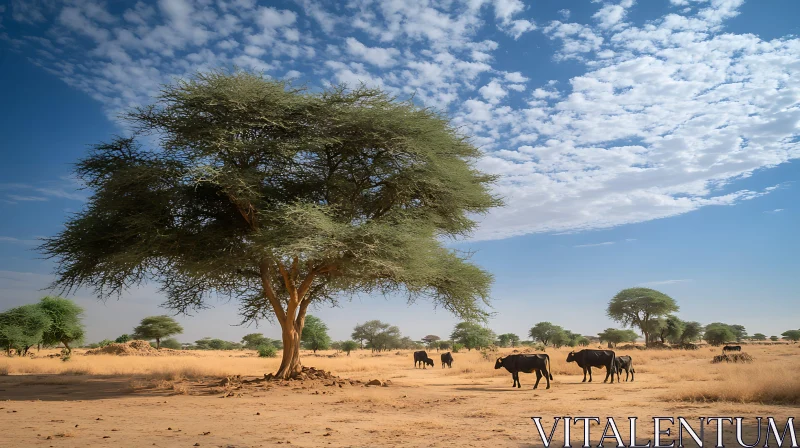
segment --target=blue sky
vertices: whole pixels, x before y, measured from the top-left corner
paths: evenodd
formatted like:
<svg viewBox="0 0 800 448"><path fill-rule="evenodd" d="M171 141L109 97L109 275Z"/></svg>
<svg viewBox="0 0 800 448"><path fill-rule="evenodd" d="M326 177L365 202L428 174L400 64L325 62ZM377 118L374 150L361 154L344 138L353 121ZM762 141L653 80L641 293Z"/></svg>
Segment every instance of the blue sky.
<svg viewBox="0 0 800 448"><path fill-rule="evenodd" d="M680 302L682 319L744 324L751 333L775 334L800 327L797 222L800 134L800 3L793 1L688 0L608 1L430 0L322 2L303 0L266 3L252 0L166 0L131 2L16 0L0 4L0 215L0 309L36 300L50 279L51 265L32 250L38 237L58 233L67 214L80 210L87 194L70 177L72 166L89 145L126 131L118 112L135 105L149 103L161 84L209 68L239 66L320 89L328 84L365 82L446 112L485 151L479 167L504 176L497 189L508 205L486 217L473 238L457 246L476 250L475 260L495 275L493 330L524 335L535 322L547 320L587 335L615 325L603 315L608 300L620 289L641 284L663 290ZM338 308L312 311L327 321L334 339L346 338L355 324L372 318L390 322L415 339L430 333L446 336L457 320L424 302L409 307L402 299L358 297ZM141 317L163 312L155 285L149 285L118 301L100 302L82 290L74 298L86 308L90 341L127 333ZM191 341L207 335L235 340L254 329L237 327L236 304L222 304L191 317L179 317L187 332L179 339ZM257 330L277 338L278 328L266 325Z"/></svg>

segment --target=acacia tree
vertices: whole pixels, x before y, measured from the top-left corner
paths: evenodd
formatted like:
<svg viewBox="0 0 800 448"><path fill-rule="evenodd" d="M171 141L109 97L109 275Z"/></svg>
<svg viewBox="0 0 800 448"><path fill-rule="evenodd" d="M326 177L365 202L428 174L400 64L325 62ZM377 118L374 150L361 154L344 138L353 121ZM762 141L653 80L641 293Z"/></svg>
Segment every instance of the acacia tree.
<svg viewBox="0 0 800 448"><path fill-rule="evenodd" d="M489 329L475 322L461 322L455 327L450 336L451 340L461 344L469 350L478 349L492 345L497 336Z"/></svg>
<svg viewBox="0 0 800 448"><path fill-rule="evenodd" d="M136 133L156 136L146 148L132 138L120 138L98 145L77 164L77 175L93 192L84 210L70 219L61 233L45 241L40 250L57 261L55 286L68 292L79 287L92 287L100 297L114 296L149 279L159 282L167 307L182 313L204 308L210 295L239 300L243 322L276 319L282 328L283 358L275 377L287 379L301 370L299 347L308 307L315 302L335 302L341 293L405 293L409 303L424 297L462 318L485 319L492 276L467 260L468 256L445 247L444 238L468 235L477 224L470 218L502 203L488 189L496 177L480 173L473 164L481 152L437 113L362 86L351 91L338 86L317 94L247 72L197 74L191 79L164 88L155 105L132 110L126 117Z"/></svg>
<svg viewBox="0 0 800 448"><path fill-rule="evenodd" d="M350 356L350 352L358 348L358 344L355 341L349 340L345 341L343 341L341 345L341 350L347 353L347 356Z"/></svg>
<svg viewBox="0 0 800 448"><path fill-rule="evenodd" d="M790 330L786 331L781 334L784 338L793 342L795 342L800 341L800 330Z"/></svg>
<svg viewBox="0 0 800 448"><path fill-rule="evenodd" d="M502 334L498 336L498 345L505 347L516 347L519 343L520 339L519 336L513 333L505 333L507 334Z"/></svg>
<svg viewBox="0 0 800 448"><path fill-rule="evenodd" d="M598 336L601 342L607 342L611 343L614 348L618 343L628 342L635 342L638 336L633 330L625 330L619 329L609 328L598 334Z"/></svg>
<svg viewBox="0 0 800 448"><path fill-rule="evenodd" d="M607 309L607 316L627 326L635 326L639 328L645 338L646 344L650 343L651 339L650 335L655 322L658 318L678 311L679 307L672 298L665 294L649 288L630 288L620 291L610 302Z"/></svg>
<svg viewBox="0 0 800 448"><path fill-rule="evenodd" d="M10 309L0 314L0 346L6 349L9 356L12 348L16 350L18 355L26 355L30 348L42 342L43 334L52 326L52 321L48 315L39 304L29 304Z"/></svg>
<svg viewBox="0 0 800 448"><path fill-rule="evenodd" d="M327 333L328 329L327 325L319 318L309 314L306 318L305 325L301 336L301 340L307 349L311 349L315 354L317 350L324 350L328 349L331 343L331 339Z"/></svg>
<svg viewBox="0 0 800 448"><path fill-rule="evenodd" d="M171 317L164 315L143 318L139 326L134 328L134 338L146 340L156 340L156 348L159 349L161 344L161 339L174 335L179 334L183 332L183 327Z"/></svg>
<svg viewBox="0 0 800 448"><path fill-rule="evenodd" d="M562 327L553 324L549 322L539 322L529 330L529 336L535 341L540 342L546 346L554 340L566 336L563 334L564 330ZM561 339L558 340L561 342Z"/></svg>
<svg viewBox="0 0 800 448"><path fill-rule="evenodd" d="M42 336L42 343L47 346L62 343L67 351L67 353L71 353L71 349L70 344L74 343L78 344L82 343L85 336L85 330L82 322L83 308L79 306L70 300L59 297L46 296L41 299L38 305L47 315L51 319L51 324Z"/></svg>

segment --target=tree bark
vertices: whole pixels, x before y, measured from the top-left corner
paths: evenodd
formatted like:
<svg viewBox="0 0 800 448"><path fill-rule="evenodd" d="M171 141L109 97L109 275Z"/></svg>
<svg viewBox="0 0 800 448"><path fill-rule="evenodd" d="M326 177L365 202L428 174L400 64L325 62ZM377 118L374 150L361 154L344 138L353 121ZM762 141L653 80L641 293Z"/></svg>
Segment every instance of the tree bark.
<svg viewBox="0 0 800 448"><path fill-rule="evenodd" d="M283 354L281 364L274 378L283 379L288 379L295 374L301 372L302 368L299 351L300 347L300 338L302 331L302 327L298 329L295 321L290 318L280 322L282 327Z"/></svg>
<svg viewBox="0 0 800 448"><path fill-rule="evenodd" d="M157 345L156 349L157 348L158 351L160 348L160 338L156 338Z"/></svg>

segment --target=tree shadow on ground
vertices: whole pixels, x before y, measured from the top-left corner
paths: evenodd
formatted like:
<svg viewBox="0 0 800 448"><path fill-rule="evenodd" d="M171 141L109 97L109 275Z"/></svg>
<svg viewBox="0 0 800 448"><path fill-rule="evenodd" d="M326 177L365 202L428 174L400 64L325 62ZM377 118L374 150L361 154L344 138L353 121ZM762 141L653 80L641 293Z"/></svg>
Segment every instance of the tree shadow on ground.
<svg viewBox="0 0 800 448"><path fill-rule="evenodd" d="M39 375L12 375L0 377L0 401L28 401L32 400L49 401L68 401L108 399L141 396L168 396L175 393L170 390L160 389L154 386L135 387L133 383L138 378L130 376L96 375L67 375L41 374Z"/></svg>

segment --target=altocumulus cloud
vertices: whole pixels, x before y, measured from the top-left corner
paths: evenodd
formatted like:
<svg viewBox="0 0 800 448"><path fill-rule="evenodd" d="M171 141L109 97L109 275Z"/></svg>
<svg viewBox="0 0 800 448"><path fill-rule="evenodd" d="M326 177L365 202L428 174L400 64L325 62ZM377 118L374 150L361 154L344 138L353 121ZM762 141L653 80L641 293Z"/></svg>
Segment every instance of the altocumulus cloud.
<svg viewBox="0 0 800 448"><path fill-rule="evenodd" d="M315 88L334 83L367 83L445 111L486 153L477 166L503 176L496 188L508 205L483 218L476 239L497 239L537 232L567 232L610 227L678 215L712 205L730 205L768 193L774 186L760 191L736 190L730 184L760 169L772 167L800 156L797 137L800 118L800 39L789 37L765 41L752 34L725 33L725 22L738 14L743 0L671 0L668 13L645 24L631 24L629 11L640 6L631 0L585 3L593 10L585 23L571 22L569 11L560 11L560 20L538 21L521 0L475 0L468 2L433 2L425 0L357 0L345 3L300 0L287 9L259 5L255 0L176 0L140 1L112 11L107 3L89 0L14 1L0 19L18 21L19 36L0 29L0 37L11 47L30 54L30 60L101 102L113 118L120 109L149 102L161 84L198 70L234 65L263 71L271 77L306 80ZM500 51L523 51L515 43L532 35L548 40L557 47L552 61L532 63L579 63L583 70L572 78L531 85L531 73L507 70L494 58Z"/></svg>

